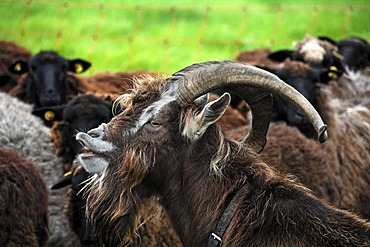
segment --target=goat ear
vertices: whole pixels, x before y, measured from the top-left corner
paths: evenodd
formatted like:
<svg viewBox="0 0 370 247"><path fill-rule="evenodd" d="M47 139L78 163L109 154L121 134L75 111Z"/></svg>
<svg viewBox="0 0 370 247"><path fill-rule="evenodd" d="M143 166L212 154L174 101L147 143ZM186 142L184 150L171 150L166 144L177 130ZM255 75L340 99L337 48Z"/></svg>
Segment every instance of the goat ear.
<svg viewBox="0 0 370 247"><path fill-rule="evenodd" d="M284 60L288 58L292 58L293 52L295 51L291 50L281 50L279 51L270 53L267 57L271 60L279 62L283 62Z"/></svg>
<svg viewBox="0 0 370 247"><path fill-rule="evenodd" d="M32 115L33 114L47 121L47 122L56 121L62 120L63 112L63 111L65 107L63 104L63 106L45 107L41 108L37 108L32 111Z"/></svg>
<svg viewBox="0 0 370 247"><path fill-rule="evenodd" d="M28 62L21 60L19 60L11 64L8 68L8 69L11 73L20 75L21 74L25 73L29 71L28 64Z"/></svg>
<svg viewBox="0 0 370 247"><path fill-rule="evenodd" d="M209 99L209 94L207 94L209 93L205 94L197 98L194 102L197 106L201 106L204 107Z"/></svg>
<svg viewBox="0 0 370 247"><path fill-rule="evenodd" d="M209 126L214 123L223 115L231 101L231 97L229 93L224 93L221 97L217 99L206 104L202 111L196 116L195 117L195 123L197 124L196 129L196 135L198 136L202 136Z"/></svg>
<svg viewBox="0 0 370 247"><path fill-rule="evenodd" d="M68 70L78 74L83 72L87 70L91 65L91 63L81 59L76 59L72 60L68 60L69 69Z"/></svg>

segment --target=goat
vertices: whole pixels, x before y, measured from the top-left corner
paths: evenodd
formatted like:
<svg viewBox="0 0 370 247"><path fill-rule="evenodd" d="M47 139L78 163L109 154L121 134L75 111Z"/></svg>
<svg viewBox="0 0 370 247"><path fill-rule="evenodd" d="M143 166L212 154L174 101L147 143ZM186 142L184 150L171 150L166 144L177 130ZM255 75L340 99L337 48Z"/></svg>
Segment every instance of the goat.
<svg viewBox="0 0 370 247"><path fill-rule="evenodd" d="M7 149L15 151L38 167L49 188L57 182L64 173L61 168L62 160L54 154L50 131L50 129L43 125L41 119L31 114L32 106L23 102L16 98L0 91L0 146ZM69 229L67 220L62 212L66 197L66 189L56 191L52 191L49 196L49 225L50 229L49 242L49 246L78 246L79 242L73 232Z"/></svg>
<svg viewBox="0 0 370 247"><path fill-rule="evenodd" d="M48 223L48 189L45 182L36 166L13 151L2 148L0 148L0 231L0 246L47 246L47 242L49 234Z"/></svg>
<svg viewBox="0 0 370 247"><path fill-rule="evenodd" d="M64 186L71 185L68 190L67 201L64 212L68 218L71 228L80 238L81 246L100 246L92 227L85 217L85 209L86 201L83 195L85 182L89 179L89 174L80 166L71 167L74 159L82 150L82 146L75 140L76 131L87 131L98 126L102 123L108 123L114 114L118 114L122 109L113 108L110 103L91 94L77 96L65 106L53 110L58 113L56 119L51 129L54 145L54 149L58 156L62 156L65 163L65 169L72 170L71 174L67 176L60 182L51 188L54 189ZM146 205L143 218L147 218L158 213L157 217L152 218L146 222L140 229L139 236L134 239L133 247L141 245L146 246L179 246L180 243L171 226L161 206L152 200L148 200ZM43 110L48 112L48 109ZM41 115L45 113L40 112Z"/></svg>
<svg viewBox="0 0 370 247"><path fill-rule="evenodd" d="M258 68L231 61L215 61L191 65L166 79L158 77L136 82L132 93L123 95L117 100L127 108L107 124L103 124L87 133L78 133L76 138L84 147L84 153L79 155L78 160L89 173L96 173L89 187L86 212L106 245L115 246L128 243L138 224L136 215L144 198L156 197L166 210L175 229L185 246L206 246L207 242L231 246L341 246L345 245L362 246L370 244L370 224L354 214L334 208L313 196L309 190L289 177L283 176L260 160L257 155L263 148L272 105L271 96L268 92L281 93L285 99L299 107L310 119L318 133L320 142L326 141L325 126L315 110L301 94L275 76ZM216 123L228 105L231 97L226 93L217 100L208 103L204 94L224 86L234 92L238 92L251 108L253 119L251 133L241 142L229 141ZM125 239L118 239L118 233L127 232ZM222 230L216 229L219 218Z"/></svg>
<svg viewBox="0 0 370 247"><path fill-rule="evenodd" d="M12 73L9 73L8 68L12 63L18 60L22 59L27 60L32 56L31 52L27 49L16 44L16 43L9 41L0 41L0 91L8 93L13 87L15 87L19 76Z"/></svg>
<svg viewBox="0 0 370 247"><path fill-rule="evenodd" d="M92 64L81 59L77 59L69 60L64 58L54 51L42 51L37 54L27 61L21 60L15 62L8 67L11 72L19 75L27 73L21 80L18 87L14 88L10 93L28 103L34 104L35 108L49 106L61 105L67 103L70 98L83 91L83 89L76 79L67 72L80 73L86 71Z"/></svg>

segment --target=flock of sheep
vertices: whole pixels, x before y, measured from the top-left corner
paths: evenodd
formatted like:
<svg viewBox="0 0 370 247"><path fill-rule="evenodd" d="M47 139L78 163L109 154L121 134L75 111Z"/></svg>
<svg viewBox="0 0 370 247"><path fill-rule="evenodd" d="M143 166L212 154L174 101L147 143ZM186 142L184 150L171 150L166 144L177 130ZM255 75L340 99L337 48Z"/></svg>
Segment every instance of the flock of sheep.
<svg viewBox="0 0 370 247"><path fill-rule="evenodd" d="M53 51L43 51L34 55L26 49L12 42L0 41L0 215L0 246L206 246L259 246L370 246L370 46L367 41L356 37L335 41L327 37L307 37L290 50L272 51L265 49L242 52L234 60L194 64L166 78L149 71L123 72L104 72L89 76L78 76L90 67L90 62L80 59L69 60ZM236 208L222 232L218 230L229 204ZM92 164L88 162L90 156L97 161ZM233 206L234 199L239 197L239 202ZM111 152L110 146L120 148Z"/></svg>

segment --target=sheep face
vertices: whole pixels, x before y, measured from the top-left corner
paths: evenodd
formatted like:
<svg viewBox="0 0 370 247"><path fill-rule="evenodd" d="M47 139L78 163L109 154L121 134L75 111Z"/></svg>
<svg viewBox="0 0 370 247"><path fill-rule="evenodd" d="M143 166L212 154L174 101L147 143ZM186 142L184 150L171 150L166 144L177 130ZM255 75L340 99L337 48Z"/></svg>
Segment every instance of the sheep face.
<svg viewBox="0 0 370 247"><path fill-rule="evenodd" d="M81 131L85 132L91 129L98 127L102 123L106 123L110 121L113 116L111 108L111 104L107 102L92 95L83 95L75 98L64 108L63 113L63 121L66 123L63 130L63 136L66 140L67 144L74 156L81 152L82 148L80 144L75 140L75 136L77 132Z"/></svg>
<svg viewBox="0 0 370 247"><path fill-rule="evenodd" d="M67 76L67 71L70 71L79 73L85 71L91 64L87 62L79 59L72 60L68 60L62 57L55 52L49 51L44 51L39 53L28 61L17 61L9 67L10 71L16 74L28 73L27 90L32 96L31 97L36 107L40 107L60 105L66 103L68 87L66 80Z"/></svg>
<svg viewBox="0 0 370 247"><path fill-rule="evenodd" d="M268 55L268 58L274 61L281 62L287 59L303 62L313 67L318 68L328 68L331 66L335 66L340 70L344 70L343 64L343 60L342 56L338 52L338 48L335 43L329 38L325 37L321 37L315 38L308 35L303 41L296 43L296 50L281 50L273 52Z"/></svg>
<svg viewBox="0 0 370 247"><path fill-rule="evenodd" d="M344 67L347 73L351 75L354 74L358 74L362 70L369 64L370 56L370 47L369 43L365 40L360 38L348 38L350 39L345 39L338 42L339 52L343 55L344 59Z"/></svg>
<svg viewBox="0 0 370 247"><path fill-rule="evenodd" d="M316 108L317 104L316 99L316 83L325 83L340 76L341 72L336 70L336 68L322 69L313 68L304 63L293 61L286 61L278 67L274 68L265 67L263 68L275 74L288 84L296 89ZM281 97L274 95L274 104L275 110L273 118L275 120L281 120L286 121L289 125L298 127L303 133L310 137L314 137L315 135L310 123L304 115L296 108L284 101Z"/></svg>

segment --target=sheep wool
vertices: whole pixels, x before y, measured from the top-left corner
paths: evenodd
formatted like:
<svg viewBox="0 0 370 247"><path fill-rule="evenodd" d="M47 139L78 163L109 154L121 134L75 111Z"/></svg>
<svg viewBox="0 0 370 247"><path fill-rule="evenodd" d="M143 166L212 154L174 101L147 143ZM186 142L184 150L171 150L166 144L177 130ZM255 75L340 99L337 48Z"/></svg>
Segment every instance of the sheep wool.
<svg viewBox="0 0 370 247"><path fill-rule="evenodd" d="M38 166L48 186L49 187L60 179L63 175L63 170L60 168L62 163L61 159L54 154L52 140L51 141L50 129L43 125L42 120L31 114L32 106L24 103L17 99L5 93L0 92L0 146L17 152L31 162ZM79 242L77 238L69 228L67 220L63 213L63 208L66 197L66 189L63 189L49 192L49 223L50 229L49 246L53 246L57 247L61 246L78 246Z"/></svg>

